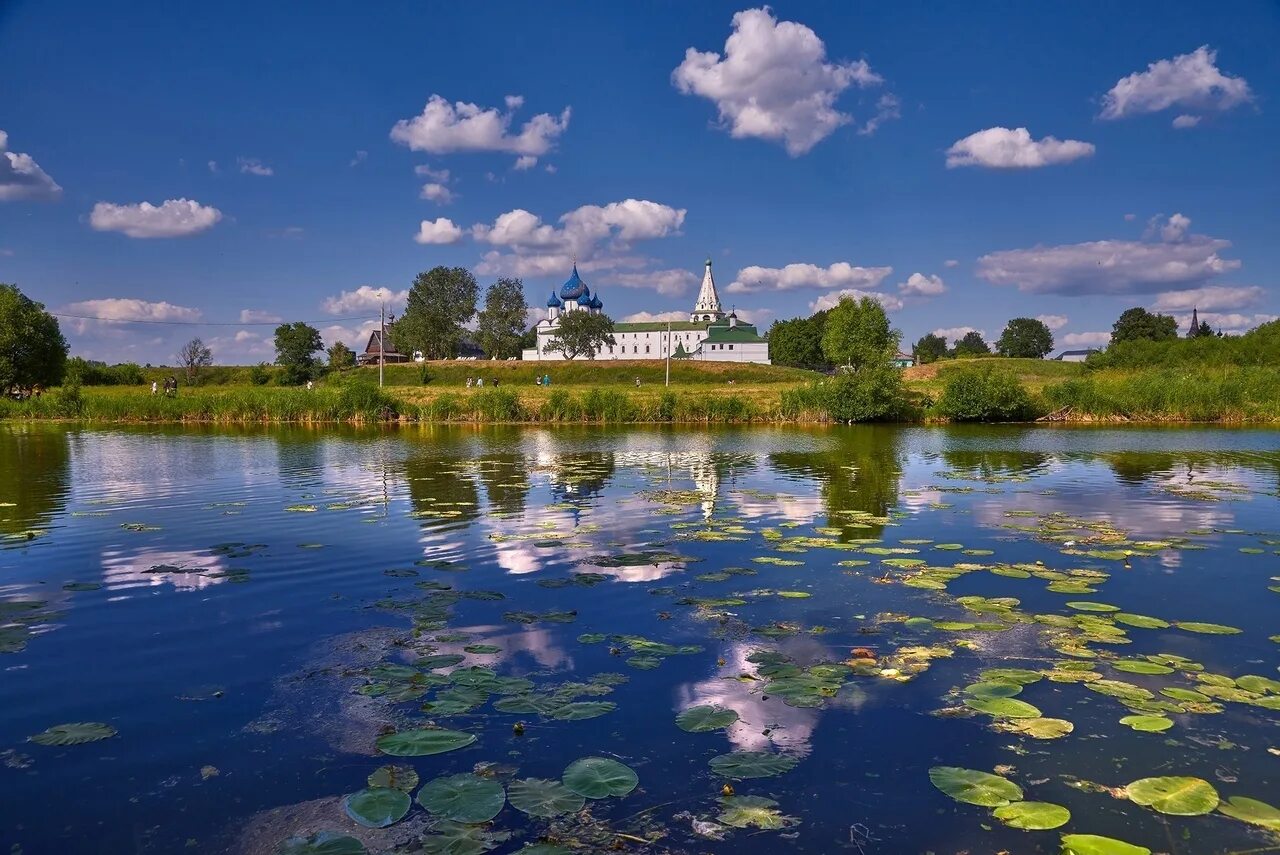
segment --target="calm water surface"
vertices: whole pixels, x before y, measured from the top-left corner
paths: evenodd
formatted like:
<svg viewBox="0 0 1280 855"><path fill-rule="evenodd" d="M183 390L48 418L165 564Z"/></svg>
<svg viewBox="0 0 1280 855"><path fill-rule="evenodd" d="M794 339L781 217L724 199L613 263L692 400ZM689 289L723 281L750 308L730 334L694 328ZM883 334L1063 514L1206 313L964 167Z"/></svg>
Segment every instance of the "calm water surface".
<svg viewBox="0 0 1280 855"><path fill-rule="evenodd" d="M1278 678L1280 619L1280 434L1271 431L1058 429L580 430L422 428L386 431L95 429L0 425L0 840L15 853L279 852L286 838L326 830L360 837L371 851L511 852L548 839L573 852L1058 853L1060 833L1108 834L1162 853L1219 853L1275 846L1264 830L1221 815L1168 817L1107 791L1148 776L1191 775L1210 782L1223 800L1240 795L1280 804L1280 710L1267 681L1222 686L1215 676ZM399 824L372 832L348 820L341 801L386 762L412 766L423 781L477 769L492 780L557 779L580 756L613 757L637 772L638 788L550 820L512 807L449 848L418 803ZM985 808L954 801L929 783L935 765L1001 772L1032 800L1068 807L1071 821L1052 832L1007 829ZM1025 685L1016 699L1074 727L1051 741L1011 730L1021 721L972 709L963 690L989 668L1028 669L1055 677ZM476 736L474 744L434 756L388 757L378 752L378 736L430 723ZM718 821L723 786L778 802L768 829L726 827ZM776 776L729 780L708 764L733 752L765 752L787 769ZM107 723L117 735L87 744L49 747L27 738L72 721ZM737 722L705 733L681 730L676 715L701 704L736 712ZM1164 732L1137 732L1119 721L1138 710L1170 719ZM1202 702L1160 694L1163 688L1210 692ZM1116 680L1119 696L1086 688L1095 679Z"/></svg>

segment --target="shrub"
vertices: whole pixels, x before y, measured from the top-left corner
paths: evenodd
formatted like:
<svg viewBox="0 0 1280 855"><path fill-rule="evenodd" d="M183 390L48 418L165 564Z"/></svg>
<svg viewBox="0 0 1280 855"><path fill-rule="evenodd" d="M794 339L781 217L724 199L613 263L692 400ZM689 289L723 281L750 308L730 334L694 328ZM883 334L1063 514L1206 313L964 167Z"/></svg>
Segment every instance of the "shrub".
<svg viewBox="0 0 1280 855"><path fill-rule="evenodd" d="M954 372L948 378L941 396L935 407L937 413L954 421L1012 421L1024 419L1032 413L1033 407L1030 395L1013 374L989 367Z"/></svg>
<svg viewBox="0 0 1280 855"><path fill-rule="evenodd" d="M493 388L480 390L471 396L470 401L472 411L481 421L502 422L513 422L522 420L522 410L518 395L509 389Z"/></svg>
<svg viewBox="0 0 1280 855"><path fill-rule="evenodd" d="M832 419L842 422L860 422L890 420L899 416L906 408L906 395L900 370L888 364L868 366L857 372L841 372L821 386L826 410Z"/></svg>
<svg viewBox="0 0 1280 855"><path fill-rule="evenodd" d="M264 362L249 368L248 376L250 381L253 385L260 386L268 384L271 378L271 374Z"/></svg>
<svg viewBox="0 0 1280 855"><path fill-rule="evenodd" d="M581 403L567 391L561 389L557 389L552 391L541 409L542 420L550 422L568 422L581 421L583 417L583 411Z"/></svg>
<svg viewBox="0 0 1280 855"><path fill-rule="evenodd" d="M593 388L588 390L582 401L582 410L587 419L592 421L622 423L637 420L637 407L626 393L614 389Z"/></svg>

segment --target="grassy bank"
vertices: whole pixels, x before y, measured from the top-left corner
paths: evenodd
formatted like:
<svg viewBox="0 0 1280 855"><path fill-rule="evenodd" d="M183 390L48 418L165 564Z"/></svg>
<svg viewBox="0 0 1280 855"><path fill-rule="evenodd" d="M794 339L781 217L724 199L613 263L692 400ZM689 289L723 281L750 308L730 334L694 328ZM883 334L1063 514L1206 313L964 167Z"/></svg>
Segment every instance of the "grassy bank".
<svg viewBox="0 0 1280 855"><path fill-rule="evenodd" d="M541 367L554 378L551 387L536 386L528 363L464 363L428 364L428 383L422 384L420 365L388 368L386 389L376 388L376 369L333 374L314 388L243 385L184 387L177 398L151 395L147 387L119 386L57 389L25 402L0 401L0 418L163 423L368 423L386 421L548 423L812 423L833 421L832 413L859 411L858 401L832 400L839 384L806 370L710 363L673 365L671 387L662 385L662 363L580 363ZM923 366L905 370L900 405L891 418L904 422L987 421L1029 421L1052 412L1067 421L1212 422L1280 422L1280 369L1260 367L1190 369L1090 370L1078 364L991 358ZM466 377L485 376L486 387L466 389Z"/></svg>

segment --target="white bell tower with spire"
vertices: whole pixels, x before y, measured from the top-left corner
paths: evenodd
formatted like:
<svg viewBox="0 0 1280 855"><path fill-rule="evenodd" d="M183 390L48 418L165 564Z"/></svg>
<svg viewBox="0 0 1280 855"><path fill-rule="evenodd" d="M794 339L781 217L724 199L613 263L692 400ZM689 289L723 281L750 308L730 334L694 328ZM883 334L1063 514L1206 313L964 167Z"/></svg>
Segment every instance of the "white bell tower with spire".
<svg viewBox="0 0 1280 855"><path fill-rule="evenodd" d="M695 306L690 316L690 321L696 323L704 322L713 323L721 320L724 316L716 290L712 272L712 260L708 258L705 264L704 276Z"/></svg>

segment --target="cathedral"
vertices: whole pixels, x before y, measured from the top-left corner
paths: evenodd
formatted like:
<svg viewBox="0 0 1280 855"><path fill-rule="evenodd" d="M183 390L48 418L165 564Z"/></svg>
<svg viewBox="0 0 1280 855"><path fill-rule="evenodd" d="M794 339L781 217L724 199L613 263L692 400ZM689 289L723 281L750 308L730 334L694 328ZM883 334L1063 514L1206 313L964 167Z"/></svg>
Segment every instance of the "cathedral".
<svg viewBox="0 0 1280 855"><path fill-rule="evenodd" d="M712 272L712 262L708 258L700 290L688 321L632 323L614 323L613 344L603 346L596 359L630 360L647 359L661 360L667 358L769 364L768 344L753 325L741 321L733 311L727 314L722 311ZM561 317L570 312L585 311L598 315L604 308L598 292L593 294L578 272L575 264L568 280L546 302L547 316L536 325L536 347L522 351L522 359L528 361L559 361L565 359L561 351L547 351L546 346L556 332Z"/></svg>

